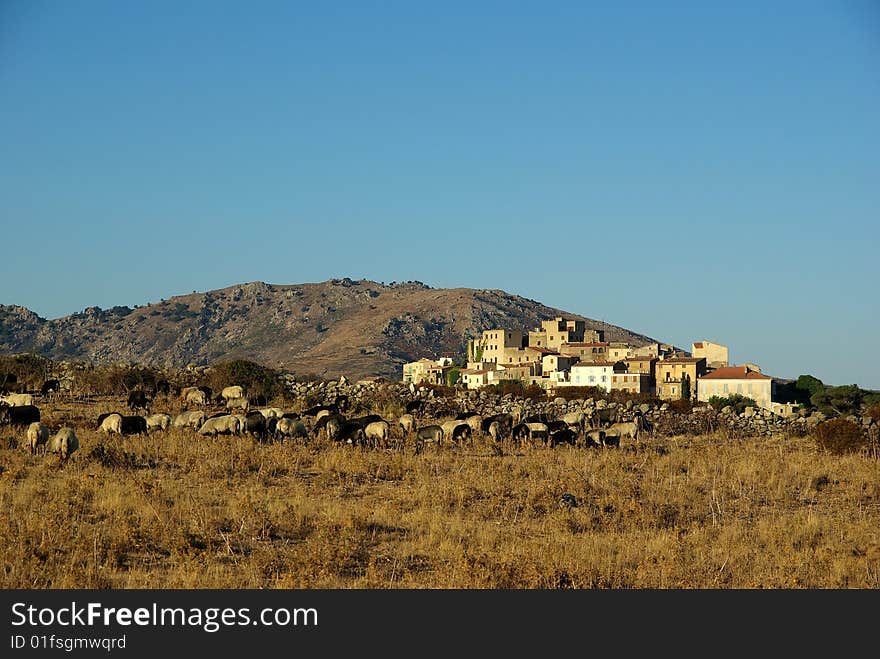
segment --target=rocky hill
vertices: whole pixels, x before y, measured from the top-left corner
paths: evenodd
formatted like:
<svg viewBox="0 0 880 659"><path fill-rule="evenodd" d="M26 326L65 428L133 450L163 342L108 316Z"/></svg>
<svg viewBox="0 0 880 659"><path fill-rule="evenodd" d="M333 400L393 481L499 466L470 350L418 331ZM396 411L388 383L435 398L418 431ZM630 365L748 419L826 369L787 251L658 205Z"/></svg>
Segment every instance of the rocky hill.
<svg viewBox="0 0 880 659"><path fill-rule="evenodd" d="M533 328L542 320L559 315L586 320L587 327L605 330L606 340L626 340L638 346L654 340L632 331L549 307L535 301L501 291L463 288L434 289L419 282L385 284L348 278L296 285L277 285L255 282L202 293L194 293L139 307L87 308L82 312L49 321L23 307L0 305L0 353L34 352L56 360L83 360L98 363L132 362L167 367L179 367L237 358L249 359L300 375L313 374L324 377L382 375L397 380L404 362L449 351L463 353L468 340L493 327Z"/></svg>

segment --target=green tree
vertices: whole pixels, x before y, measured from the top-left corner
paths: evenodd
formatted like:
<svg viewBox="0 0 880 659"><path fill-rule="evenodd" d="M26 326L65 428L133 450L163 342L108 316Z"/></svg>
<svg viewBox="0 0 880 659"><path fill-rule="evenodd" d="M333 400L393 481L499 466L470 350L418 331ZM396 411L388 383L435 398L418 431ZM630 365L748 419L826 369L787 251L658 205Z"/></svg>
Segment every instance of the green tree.
<svg viewBox="0 0 880 659"><path fill-rule="evenodd" d="M449 370L446 374L446 382L447 386L452 387L459 381L460 377L460 369L456 367Z"/></svg>
<svg viewBox="0 0 880 659"><path fill-rule="evenodd" d="M824 383L819 379L811 375L804 374L799 376L794 386L794 394L795 402L806 405L810 403L811 397L824 391L825 387Z"/></svg>
<svg viewBox="0 0 880 659"><path fill-rule="evenodd" d="M691 384L689 375L685 374L682 376L681 389L681 400L691 400Z"/></svg>
<svg viewBox="0 0 880 659"><path fill-rule="evenodd" d="M846 415L859 412L863 397L866 392L860 389L856 384L833 387L826 387L811 396L810 403L819 409L819 411L828 416Z"/></svg>

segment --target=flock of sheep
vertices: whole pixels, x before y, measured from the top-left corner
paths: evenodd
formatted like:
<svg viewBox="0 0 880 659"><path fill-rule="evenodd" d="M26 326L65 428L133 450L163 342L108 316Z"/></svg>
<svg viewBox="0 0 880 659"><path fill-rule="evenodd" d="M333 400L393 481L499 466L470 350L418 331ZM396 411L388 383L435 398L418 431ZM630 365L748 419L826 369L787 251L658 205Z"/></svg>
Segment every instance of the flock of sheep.
<svg viewBox="0 0 880 659"><path fill-rule="evenodd" d="M572 412L556 420L537 414L521 419L518 415L505 413L488 416L464 412L449 420L419 426L416 419L422 415L422 401L410 401L396 422L390 422L375 414L347 418L348 398L340 394L331 404L314 406L300 413L288 412L276 407L265 407L253 410L242 386L226 386L215 400L207 387L188 387L181 390L180 397L185 406L224 403L225 410L211 415L201 409L184 411L173 417L165 412L141 416L112 412L99 415L96 429L107 434L136 435L176 428L189 428L204 436L249 434L261 441L316 437L322 434L332 441L367 447L402 448L410 437L419 451L425 444L457 443L485 435L497 443L510 439L518 444L525 441L538 442L551 446L566 444L574 446L619 446L621 437L637 439L640 428L637 422L617 423L607 428L592 428L583 412ZM65 460L80 446L74 428L63 426L51 438L49 429L40 422L40 416L31 394L13 394L0 398L0 423L27 425L26 445L33 454L41 447ZM129 397L129 407L146 406L148 402L139 391Z"/></svg>

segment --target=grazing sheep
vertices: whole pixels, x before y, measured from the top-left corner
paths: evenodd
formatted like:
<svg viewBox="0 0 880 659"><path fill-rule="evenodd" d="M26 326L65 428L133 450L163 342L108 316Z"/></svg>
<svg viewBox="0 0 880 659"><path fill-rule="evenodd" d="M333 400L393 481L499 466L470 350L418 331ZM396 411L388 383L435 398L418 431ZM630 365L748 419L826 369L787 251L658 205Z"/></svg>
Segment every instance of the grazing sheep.
<svg viewBox="0 0 880 659"><path fill-rule="evenodd" d="M573 446L576 445L577 433L570 428L567 427L550 433L549 443L552 448L562 443L566 443Z"/></svg>
<svg viewBox="0 0 880 659"><path fill-rule="evenodd" d="M205 411L190 411L188 412L183 412L175 417L172 424L174 428L190 427L194 429L200 428L204 423L206 419Z"/></svg>
<svg viewBox="0 0 880 659"><path fill-rule="evenodd" d="M151 402L144 391L132 391L129 395L127 405L133 412L139 409L147 410Z"/></svg>
<svg viewBox="0 0 880 659"><path fill-rule="evenodd" d="M69 427L62 427L49 441L47 445L47 451L53 453L58 453L62 461L66 461L79 447L79 442L77 437L73 428Z"/></svg>
<svg viewBox="0 0 880 659"><path fill-rule="evenodd" d="M444 438L452 441L456 441L469 438L471 433L471 428L469 424L462 420L453 420L444 422L441 426Z"/></svg>
<svg viewBox="0 0 880 659"><path fill-rule="evenodd" d="M389 424L383 420L369 423L364 429L366 439L375 447L377 446L386 447L389 436Z"/></svg>
<svg viewBox="0 0 880 659"><path fill-rule="evenodd" d="M241 422L237 417L230 415L223 416L207 419L198 430L198 434L214 436L218 434L229 434L238 435L241 429Z"/></svg>
<svg viewBox="0 0 880 659"><path fill-rule="evenodd" d="M562 420L564 422L570 427L574 428L577 432L581 432L584 426L585 416L583 412L573 412L563 415Z"/></svg>
<svg viewBox="0 0 880 659"><path fill-rule="evenodd" d="M494 422L498 424L497 428L505 435L508 433L513 425L513 417L509 414L500 413L502 414L491 415L481 420L481 429L483 433L488 434L490 425Z"/></svg>
<svg viewBox="0 0 880 659"><path fill-rule="evenodd" d="M295 438L297 437L308 438L308 431L304 423L299 419L282 418L277 421L275 433L278 438Z"/></svg>
<svg viewBox="0 0 880 659"><path fill-rule="evenodd" d="M597 428L598 429L592 429L585 432L585 437L587 446L603 446L605 443L605 431Z"/></svg>
<svg viewBox="0 0 880 659"><path fill-rule="evenodd" d="M247 398L241 397L236 398L228 399L226 403L226 407L227 411L236 410L241 410L246 413L249 411L250 404Z"/></svg>
<svg viewBox="0 0 880 659"><path fill-rule="evenodd" d="M29 394L12 393L5 396L0 396L0 402L4 402L11 407L34 406L34 401L33 396Z"/></svg>
<svg viewBox="0 0 880 659"><path fill-rule="evenodd" d="M147 434L147 423L145 417L137 415L127 416L122 414L121 421L121 434L126 435L143 434Z"/></svg>
<svg viewBox="0 0 880 659"><path fill-rule="evenodd" d="M272 418L279 419L283 417L284 413L282 409L271 407L273 408L265 408L258 410L267 420Z"/></svg>
<svg viewBox="0 0 880 659"><path fill-rule="evenodd" d="M534 440L539 440L546 442L549 436L549 429L547 423L535 422L529 422L525 424L529 431L529 439Z"/></svg>
<svg viewBox="0 0 880 659"><path fill-rule="evenodd" d="M620 422L611 425L610 427L606 429L606 434L616 435L620 438L625 437L629 437L635 441L638 439L639 427L637 423L633 422Z"/></svg>
<svg viewBox="0 0 880 659"><path fill-rule="evenodd" d="M443 427L435 424L422 427L415 430L416 442L416 452L420 451L423 444L429 442L433 443L436 442L438 448L444 435Z"/></svg>
<svg viewBox="0 0 880 659"><path fill-rule="evenodd" d="M118 413L109 413L100 420L99 430L109 434L111 433L122 434L122 415Z"/></svg>
<svg viewBox="0 0 880 659"><path fill-rule="evenodd" d="M0 407L0 425L8 424L12 425L25 426L33 422L40 421L41 415L39 408L35 406L31 405L11 407L4 405Z"/></svg>
<svg viewBox="0 0 880 659"><path fill-rule="evenodd" d="M478 434L481 430L482 418L480 415L475 414L467 417L465 420L474 435Z"/></svg>
<svg viewBox="0 0 880 659"><path fill-rule="evenodd" d="M344 442L349 444L363 446L366 442L366 438L364 429L365 425L358 422L346 421L341 423L337 437L337 441Z"/></svg>
<svg viewBox="0 0 880 659"><path fill-rule="evenodd" d="M209 398L205 392L197 388L186 388L189 389L184 395L184 402L188 404L191 403L199 405L207 405Z"/></svg>
<svg viewBox="0 0 880 659"><path fill-rule="evenodd" d="M415 422L414 417L410 414L404 414L399 418L398 423L402 428L404 433L407 434L411 433L414 427Z"/></svg>
<svg viewBox="0 0 880 659"><path fill-rule="evenodd" d="M221 393L221 397L227 401L233 399L240 398L244 397L244 387L236 385L234 386L228 386L222 389Z"/></svg>
<svg viewBox="0 0 880 659"><path fill-rule="evenodd" d="M148 431L155 430L160 430L165 431L171 423L171 417L167 414L154 414L146 417L147 429Z"/></svg>
<svg viewBox="0 0 880 659"><path fill-rule="evenodd" d="M39 422L34 422L29 425L27 431L27 444L31 454L35 454L38 447L46 445L49 439L50 434L48 428Z"/></svg>

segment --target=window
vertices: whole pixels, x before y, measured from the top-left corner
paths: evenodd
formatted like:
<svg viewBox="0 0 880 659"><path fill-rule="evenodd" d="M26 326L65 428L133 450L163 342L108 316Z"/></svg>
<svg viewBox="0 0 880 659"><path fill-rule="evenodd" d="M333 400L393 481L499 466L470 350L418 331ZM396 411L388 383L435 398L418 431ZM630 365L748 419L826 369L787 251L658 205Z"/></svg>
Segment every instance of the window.
<svg viewBox="0 0 880 659"><path fill-rule="evenodd" d="M596 380L595 376L591 375L590 377L589 375L589 382L595 382Z"/></svg>
<svg viewBox="0 0 880 659"><path fill-rule="evenodd" d="M607 381L607 378L604 374L602 377L601 375L601 380L603 383Z"/></svg>

